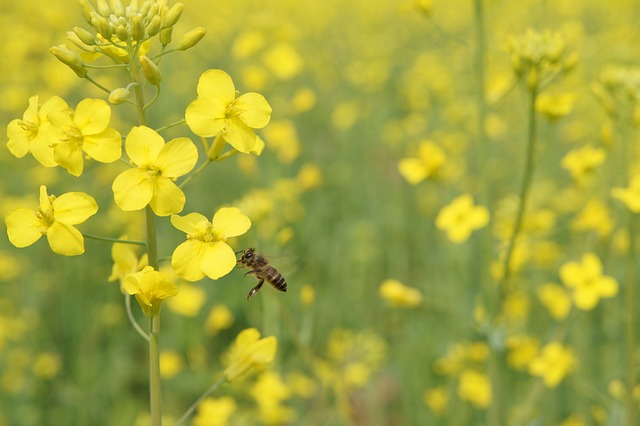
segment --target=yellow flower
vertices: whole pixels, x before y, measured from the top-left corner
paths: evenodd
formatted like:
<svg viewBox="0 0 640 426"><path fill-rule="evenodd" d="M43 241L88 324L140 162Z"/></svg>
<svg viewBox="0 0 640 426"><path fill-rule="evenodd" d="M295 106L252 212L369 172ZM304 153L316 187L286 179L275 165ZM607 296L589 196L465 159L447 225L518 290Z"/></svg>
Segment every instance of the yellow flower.
<svg viewBox="0 0 640 426"><path fill-rule="evenodd" d="M582 209L571 222L571 229L578 231L595 231L601 237L609 236L613 227L613 223L611 215L607 206L597 198L593 198L587 202ZM628 190L621 188L614 188L611 192L614 197L621 199L631 210L633 205L633 195L629 200L631 204L625 201L627 191L632 194L632 190ZM640 213L640 179L637 183L638 191L637 200L635 206Z"/></svg>
<svg viewBox="0 0 640 426"><path fill-rule="evenodd" d="M175 313L188 317L195 317L199 312L206 300L206 292L201 288L194 285L188 284L182 281L177 296L168 301L168 308Z"/></svg>
<svg viewBox="0 0 640 426"><path fill-rule="evenodd" d="M624 204L631 212L636 213L640 212L640 175L632 177L628 188L624 188L616 187L611 190L611 195L615 198L623 202Z"/></svg>
<svg viewBox="0 0 640 426"><path fill-rule="evenodd" d="M448 205L442 208L438 214L436 220L436 227L441 230L446 231L449 240L455 243L462 243L466 241L474 230L480 229L488 224L489 220L489 212L484 206L474 206L473 198L467 193L456 198Z"/></svg>
<svg viewBox="0 0 640 426"><path fill-rule="evenodd" d="M230 328L233 325L234 319L232 312L224 305L220 304L213 307L210 312L205 323L205 328L208 334L215 334L221 330Z"/></svg>
<svg viewBox="0 0 640 426"><path fill-rule="evenodd" d="M182 211L186 199L184 193L174 182L176 178L184 175L193 169L197 161L198 156L197 149L191 140L183 137L174 139L165 144L163 138L153 130L145 126L133 127L127 136L125 143L125 149L135 167L125 171L118 175L114 181L112 187L116 204L124 211L140 210L148 204L158 216L167 216Z"/></svg>
<svg viewBox="0 0 640 426"><path fill-rule="evenodd" d="M143 311L146 316L152 318L159 314L161 306L161 302L165 299L175 296L178 292L177 286L173 283L167 280L160 272L156 271L150 266L146 266L142 271L130 274L125 279L123 283L123 289L129 294L135 296Z"/></svg>
<svg viewBox="0 0 640 426"><path fill-rule="evenodd" d="M186 109L185 118L188 125L195 134L202 137L212 137L222 131L225 140L237 150L244 153L249 153L254 147L256 143L256 136L253 129L260 129L268 124L271 114L271 108L263 96L257 93L251 92L238 97L231 77L222 70L214 69L203 72L200 78L197 87L198 98L191 103Z"/></svg>
<svg viewBox="0 0 640 426"><path fill-rule="evenodd" d="M603 164L606 159L606 153L603 149L585 146L584 147L572 150L563 157L561 161L561 166L570 172L572 176L576 181L581 182L587 177L599 166Z"/></svg>
<svg viewBox="0 0 640 426"><path fill-rule="evenodd" d="M458 396L462 399L468 401L477 408L486 408L491 404L492 398L492 390L490 381L487 375L470 369L467 369L462 371L459 377L458 390Z"/></svg>
<svg viewBox="0 0 640 426"><path fill-rule="evenodd" d="M561 118L571 113L573 109L576 97L576 93L567 93L557 94L541 93L536 102L536 109L545 115L548 119L553 120Z"/></svg>
<svg viewBox="0 0 640 426"><path fill-rule="evenodd" d="M423 398L425 403L434 414L438 415L442 415L447 411L449 399L449 395L446 387L442 386L430 389L424 392Z"/></svg>
<svg viewBox="0 0 640 426"><path fill-rule="evenodd" d="M506 340L507 356L507 364L512 368L516 370L525 370L529 364L537 355L539 348L539 343L537 338L524 335L518 335L516 336L511 336Z"/></svg>
<svg viewBox="0 0 640 426"><path fill-rule="evenodd" d="M60 358L57 354L49 352L45 352L39 354L34 361L32 367L35 374L40 377L44 379L51 379L57 375L61 368L61 362Z"/></svg>
<svg viewBox="0 0 640 426"><path fill-rule="evenodd" d="M588 253L583 255L582 262L569 262L563 265L560 270L560 276L564 284L573 290L573 299L577 308L584 310L591 310L596 306L600 298L607 297L612 297L616 295L618 291L618 283L614 278L602 275L602 264L599 258L594 254Z"/></svg>
<svg viewBox="0 0 640 426"><path fill-rule="evenodd" d="M272 371L264 371L257 379L251 388L250 393L257 403L259 410L259 417L264 424L291 424L294 419L295 414L291 408L283 406L282 403L291 397L292 392L290 388L286 385L278 374Z"/></svg>
<svg viewBox="0 0 640 426"><path fill-rule="evenodd" d="M446 161L446 156L442 150L435 144L429 141L424 141L419 146L418 157L410 157L401 159L398 164L398 169L403 178L412 185L416 185L426 179L437 175Z"/></svg>
<svg viewBox="0 0 640 426"><path fill-rule="evenodd" d="M570 296L566 289L558 285L552 284L545 284L538 287L537 294L538 298L547 309L552 317L557 320L564 320L568 315L572 305Z"/></svg>
<svg viewBox="0 0 640 426"><path fill-rule="evenodd" d="M182 356L175 351L169 350L171 351L162 351L160 355L160 371L162 378L169 379L176 376L183 368L183 360Z"/></svg>
<svg viewBox="0 0 640 426"><path fill-rule="evenodd" d="M551 342L543 347L541 352L529 365L529 373L532 375L542 377L544 384L549 388L555 388L575 366L576 360L572 350L557 342Z"/></svg>
<svg viewBox="0 0 640 426"><path fill-rule="evenodd" d="M140 271L144 267L148 265L148 261L146 253L139 258L131 244L119 243L113 243L111 253L113 263L111 275L108 278L109 283L118 280L121 285L127 275ZM122 238L126 239L126 235Z"/></svg>
<svg viewBox="0 0 640 426"><path fill-rule="evenodd" d="M422 300L422 295L419 290L406 286L399 281L394 279L386 279L381 285L379 289L379 294L389 305L397 307L404 307L413 308L419 306Z"/></svg>
<svg viewBox="0 0 640 426"><path fill-rule="evenodd" d="M193 426L226 426L230 424L229 420L236 410L237 409L237 405L231 397L226 396L217 399L211 398L207 398L198 406L198 410L193 420Z"/></svg>
<svg viewBox="0 0 640 426"><path fill-rule="evenodd" d="M74 176L80 176L83 171L85 154L94 160L104 163L111 163L121 158L121 147L122 143L120 134L114 129L108 127L111 115L110 106L102 99L84 99L77 106L74 112L70 114L65 110L55 110L46 115L51 123L49 127L49 136L54 144L54 158L56 162Z"/></svg>
<svg viewBox="0 0 640 426"><path fill-rule="evenodd" d="M236 266L236 257L234 251L226 242L227 238L233 237L244 234L251 226L250 220L237 208L222 208L215 213L211 222L203 215L196 213L191 213L184 216L174 215L170 218L173 226L187 234L187 240L176 248L172 256L172 266L177 274L188 281L196 281L202 279L205 275L212 279L217 279L229 273Z"/></svg>
<svg viewBox="0 0 640 426"><path fill-rule="evenodd" d="M69 111L69 107L64 100L57 96L53 96L40 107L38 103L38 96L34 96L29 99L29 106L23 115L22 120L16 118L10 122L7 127L7 135L8 139L7 146L11 153L20 159L30 152L39 163L46 167L53 167L57 165L54 156L53 145L49 139L48 134L48 130L50 123L47 116L50 112L57 111Z"/></svg>
<svg viewBox="0 0 640 426"><path fill-rule="evenodd" d="M42 185L40 189L40 207L35 211L24 208L19 208L7 214L5 221L10 242L15 246L20 248L29 246L36 242L42 235L46 235L50 246L53 252L67 256L79 255L84 253L84 240L82 235L73 225L81 224L97 212L98 206L94 199L85 193L77 192L67 193L57 197L48 195L46 186Z"/></svg>
<svg viewBox="0 0 640 426"><path fill-rule="evenodd" d="M260 339L260 332L254 328L250 328L244 330L238 334L235 341L228 351L225 355L224 360L227 367L224 372L227 381L231 382L242 376L254 368L258 368L263 367L273 362L277 347L277 341L274 335Z"/></svg>

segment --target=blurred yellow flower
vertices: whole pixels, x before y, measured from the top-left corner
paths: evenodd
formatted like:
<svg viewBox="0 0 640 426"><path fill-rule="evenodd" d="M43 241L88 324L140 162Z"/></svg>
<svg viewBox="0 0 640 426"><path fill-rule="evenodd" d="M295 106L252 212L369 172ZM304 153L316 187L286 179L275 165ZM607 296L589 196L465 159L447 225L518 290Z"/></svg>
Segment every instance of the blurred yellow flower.
<svg viewBox="0 0 640 426"><path fill-rule="evenodd" d="M29 108L24 112L22 120L16 118L10 122L7 127L7 146L10 152L18 158L23 158L29 151L39 163L46 167L53 167L57 165L54 156L53 144L49 138L48 130L50 122L47 116L50 112L57 111L69 112L70 109L64 100L58 96L54 96L49 99L41 106L38 103L40 98L36 95L29 99Z"/></svg>
<svg viewBox="0 0 640 426"><path fill-rule="evenodd" d="M227 381L232 382L245 374L255 368L262 368L273 362L277 347L277 341L274 335L260 339L260 332L254 328L248 328L239 333L234 342L225 355L223 360L227 367L224 372Z"/></svg>
<svg viewBox="0 0 640 426"><path fill-rule="evenodd" d="M640 212L640 175L636 175L631 178L628 188L623 188L617 187L611 189L611 195L615 198L623 202L624 204L631 212L636 213Z"/></svg>
<svg viewBox="0 0 640 426"><path fill-rule="evenodd" d="M507 364L512 368L516 370L525 370L533 359L537 356L539 348L539 340L535 337L524 335L515 335L508 338L506 342L507 354Z"/></svg>
<svg viewBox="0 0 640 426"><path fill-rule="evenodd" d="M194 285L188 284L182 281L183 284L180 285L178 294L174 297L167 301L167 305L170 310L186 317L195 317L200 311L206 300L206 292L201 288Z"/></svg>
<svg viewBox="0 0 640 426"><path fill-rule="evenodd" d="M459 376L458 389L458 395L460 398L469 402L474 406L482 409L486 408L491 404L492 398L492 389L490 381L486 374L470 369L464 369Z"/></svg>
<svg viewBox="0 0 640 426"><path fill-rule="evenodd" d="M225 140L238 151L248 153L253 149L256 143L256 136L253 130L265 127L269 122L272 110L270 106L262 95L253 92L247 93L238 97L231 77L222 70L213 69L204 72L200 77L197 88L198 98L191 103L186 109L185 118L188 125L195 134L202 137L212 137L222 132Z"/></svg>
<svg viewBox="0 0 640 426"><path fill-rule="evenodd" d="M489 213L488 209L482 206L475 206L472 196L467 193L456 198L448 205L441 209L436 218L436 226L439 230L446 231L448 239L455 243L462 243L466 241L474 230L480 229L487 225L489 221Z"/></svg>
<svg viewBox="0 0 640 426"><path fill-rule="evenodd" d="M178 292L177 286L173 283L167 280L159 271L155 271L152 266L145 266L142 271L130 274L125 279L123 283L123 289L129 294L135 296L144 313L148 317L153 318L159 314L161 306L161 302L165 299L175 296Z"/></svg>
<svg viewBox="0 0 640 426"><path fill-rule="evenodd" d="M559 426L585 426L586 424L580 417L580 416L574 414L570 416L562 422Z"/></svg>
<svg viewBox="0 0 640 426"><path fill-rule="evenodd" d="M422 141L418 148L418 156L405 158L401 159L398 164L398 169L403 178L412 185L416 185L430 177L436 177L442 168L446 161L446 156L443 150L437 145L430 141Z"/></svg>
<svg viewBox="0 0 640 426"><path fill-rule="evenodd" d="M560 276L564 284L568 287L573 290L573 299L577 308L584 310L591 310L596 306L601 298L615 296L618 291L618 283L614 278L602 275L602 264L599 258L593 253L588 253L583 255L581 262L574 261L564 264L560 270Z"/></svg>
<svg viewBox="0 0 640 426"><path fill-rule="evenodd" d="M239 208L220 208L215 214L211 222L204 216L198 213L191 213L184 216L172 215L171 220L172 225L187 234L187 240L178 246L173 253L171 264L177 274L188 281L196 281L202 279L205 275L212 279L217 279L229 273L236 265L236 256L233 250L226 242L228 238L244 234L251 226L251 221Z"/></svg>
<svg viewBox="0 0 640 426"><path fill-rule="evenodd" d="M213 307L210 312L206 320L205 325L205 329L208 334L216 334L218 331L229 328L233 325L234 319L233 315L226 305L218 304Z"/></svg>
<svg viewBox="0 0 640 426"><path fill-rule="evenodd" d="M21 208L11 211L5 218L9 240L15 246L21 248L29 246L45 235L53 252L67 256L74 256L84 253L84 239L81 233L73 225L81 224L98 211L98 205L92 197L82 192L73 192L64 194L58 197L47 194L46 186L42 185L40 189L40 205L36 211L25 208Z"/></svg>
<svg viewBox="0 0 640 426"><path fill-rule="evenodd" d="M44 352L39 354L38 354L33 363L32 367L34 374L41 378L46 379L50 379L56 376L60 370L61 366L61 362L60 358L57 354L50 352Z"/></svg>
<svg viewBox="0 0 640 426"><path fill-rule="evenodd" d="M146 253L139 258L134 248L131 244L119 243L113 243L111 251L111 255L113 262L112 270L111 274L108 278L109 283L118 280L121 285L127 275L134 273L139 271L149 264ZM126 235L121 238L126 239Z"/></svg>
<svg viewBox="0 0 640 426"><path fill-rule="evenodd" d="M207 398L198 406L198 410L193 420L193 426L227 426L232 423L228 422L237 409L237 405L233 398L226 396L217 399L211 398Z"/></svg>
<svg viewBox="0 0 640 426"><path fill-rule="evenodd" d="M315 299L315 290L313 286L309 284L306 284L302 286L300 294L300 299L303 305L305 306L309 306L313 304Z"/></svg>
<svg viewBox="0 0 640 426"><path fill-rule="evenodd" d="M583 146L585 147L573 149L564 156L561 161L561 166L571 174L574 180L582 183L586 178L592 174L594 170L605 162L606 158L606 152L602 149L589 146Z"/></svg>
<svg viewBox="0 0 640 426"><path fill-rule="evenodd" d="M289 80L298 74L302 69L304 64L302 59L294 47L287 43L278 43L269 48L263 55L263 62L267 68L269 68L276 78L282 80Z"/></svg>
<svg viewBox="0 0 640 426"><path fill-rule="evenodd" d="M184 362L183 363L183 358L180 354L175 351L171 350L165 350L160 353L160 373L163 379L169 379L174 377L182 370Z"/></svg>
<svg viewBox="0 0 640 426"><path fill-rule="evenodd" d="M182 137L174 139L165 144L164 139L155 131L145 126L137 126L132 128L126 138L125 149L134 166L118 175L114 181L112 187L116 204L124 211L133 211L142 209L149 204L156 215L161 216L167 216L182 211L186 199L184 193L174 182L176 178L184 175L193 169L198 159L197 149L190 139Z"/></svg>
<svg viewBox="0 0 640 426"><path fill-rule="evenodd" d="M551 342L544 346L536 358L533 359L529 365L529 372L531 375L541 377L545 385L549 388L555 388L574 368L576 364L576 360L575 356L570 348L564 346L558 342Z"/></svg>
<svg viewBox="0 0 640 426"><path fill-rule="evenodd" d="M422 300L422 293L417 289L409 287L394 279L387 279L380 284L379 292L380 296L391 306L413 308L419 306Z"/></svg>
<svg viewBox="0 0 640 426"><path fill-rule="evenodd" d="M584 205L581 211L577 213L575 217L571 222L571 229L577 231L595 231L599 236L603 238L610 235L613 228L613 221L608 207L601 201L597 198L592 198ZM611 190L614 198L619 198L629 206L624 200L624 196L620 196L621 194L615 192L620 189L623 193L627 190L620 188L615 188ZM640 210L640 179L638 182L638 197L637 206L639 212Z"/></svg>
<svg viewBox="0 0 640 426"><path fill-rule="evenodd" d="M447 388L443 386L429 389L424 392L423 398L425 403L434 414L438 415L442 415L447 411L449 399L449 394Z"/></svg>
<svg viewBox="0 0 640 426"><path fill-rule="evenodd" d="M546 308L552 317L557 320L564 320L568 315L572 306L571 297L566 288L552 283L548 283L540 286L537 290L537 296L540 301Z"/></svg>
<svg viewBox="0 0 640 426"><path fill-rule="evenodd" d="M250 393L255 400L258 406L258 415L262 423L274 425L281 424L291 424L295 418L295 412L290 408L281 404L291 397L291 390L282 380L278 374L272 371L264 371L257 379L255 383L250 389Z"/></svg>
<svg viewBox="0 0 640 426"><path fill-rule="evenodd" d="M555 120L561 118L570 114L573 110L576 97L576 93L569 93L553 94L544 92L540 94L536 101L536 109L543 114L550 120Z"/></svg>
<svg viewBox="0 0 640 426"><path fill-rule="evenodd" d="M111 163L121 158L122 146L121 136L115 129L108 127L111 116L110 106L102 99L84 99L77 106L72 115L66 110L57 109L50 112L47 116L50 121L49 136L54 145L54 158L56 162L74 176L80 176L83 171L85 154L92 159L104 163Z"/></svg>
<svg viewBox="0 0 640 426"><path fill-rule="evenodd" d="M280 120L271 122L269 126L264 131L264 137L267 141L270 149L272 149L276 151L279 161L285 164L289 164L300 155L301 147L296 128L293 122L289 120Z"/></svg>

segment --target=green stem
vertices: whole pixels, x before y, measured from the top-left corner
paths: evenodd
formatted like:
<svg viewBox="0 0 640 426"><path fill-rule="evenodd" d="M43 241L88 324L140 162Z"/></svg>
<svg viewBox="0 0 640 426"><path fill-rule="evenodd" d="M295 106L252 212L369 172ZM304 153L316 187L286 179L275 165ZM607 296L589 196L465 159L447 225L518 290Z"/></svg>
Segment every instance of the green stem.
<svg viewBox="0 0 640 426"><path fill-rule="evenodd" d="M104 91L109 94L111 93L111 90L102 85L95 80L88 74L86 74L84 78L100 89Z"/></svg>
<svg viewBox="0 0 640 426"><path fill-rule="evenodd" d="M208 158L204 163L200 165L197 169L178 185L179 188L183 188L188 182L204 170L213 160Z"/></svg>
<svg viewBox="0 0 640 426"><path fill-rule="evenodd" d="M150 319L149 336L149 370L150 374L149 378L150 402L151 426L162 426L161 393L160 362L159 340L160 322L159 314Z"/></svg>
<svg viewBox="0 0 640 426"><path fill-rule="evenodd" d="M137 49L129 43L128 45L128 49L131 60L130 72L131 80L136 83L133 87L133 89L136 101L135 105L138 117L138 121L140 125L146 125L146 117L144 107L145 103L141 84L143 80L140 76L139 69L139 65L136 54Z"/></svg>
<svg viewBox="0 0 640 426"><path fill-rule="evenodd" d="M158 98L160 94L160 86L155 86L156 88L156 92L153 98L145 105L144 104L143 110L147 110Z"/></svg>
<svg viewBox="0 0 640 426"><path fill-rule="evenodd" d="M150 340L149 335L146 334L140 325L136 321L131 308L131 296L125 293L125 305L128 318L133 327L144 339L148 341Z"/></svg>
<svg viewBox="0 0 640 426"><path fill-rule="evenodd" d="M182 125L186 123L186 119L182 119L178 121L173 123L168 124L159 128L155 129L156 132L159 133L161 132L177 126L180 125Z"/></svg>
<svg viewBox="0 0 640 426"><path fill-rule="evenodd" d="M636 214L631 211L629 221L629 247L627 259L627 286L625 298L626 304L625 314L627 358L627 411L626 424L629 426L636 425L635 414L637 408L634 396L636 384L635 375L635 293L636 238L635 236L636 226Z"/></svg>
<svg viewBox="0 0 640 426"><path fill-rule="evenodd" d="M225 382L227 376L223 376L203 393L185 412L175 424L175 426L178 426L184 423L184 422L206 398L220 386Z"/></svg>
<svg viewBox="0 0 640 426"><path fill-rule="evenodd" d="M90 239L103 241L108 242L127 244L138 245L146 246L147 242L139 240L129 240L114 238L99 236L83 233L83 237Z"/></svg>
<svg viewBox="0 0 640 426"><path fill-rule="evenodd" d="M158 269L158 260L157 239L155 221L155 214L148 204L145 209L147 232L147 246L148 264L156 270Z"/></svg>

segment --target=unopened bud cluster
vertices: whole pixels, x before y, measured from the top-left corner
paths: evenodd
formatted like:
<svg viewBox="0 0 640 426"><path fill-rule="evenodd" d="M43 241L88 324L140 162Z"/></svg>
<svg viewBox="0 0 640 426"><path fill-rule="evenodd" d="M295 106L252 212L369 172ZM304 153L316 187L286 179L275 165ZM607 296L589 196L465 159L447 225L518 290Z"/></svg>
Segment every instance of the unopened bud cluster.
<svg viewBox="0 0 640 426"><path fill-rule="evenodd" d="M608 66L603 70L598 79L592 86L592 92L596 98L610 115L624 116L627 115L624 111L630 109L636 124L640 122L640 67L634 66Z"/></svg>
<svg viewBox="0 0 640 426"><path fill-rule="evenodd" d="M517 75L524 80L530 90L537 88L540 84L569 71L575 67L578 57L574 54L566 54L566 44L562 36L557 32L546 31L541 33L528 29L522 36L510 38L509 44L512 66Z"/></svg>

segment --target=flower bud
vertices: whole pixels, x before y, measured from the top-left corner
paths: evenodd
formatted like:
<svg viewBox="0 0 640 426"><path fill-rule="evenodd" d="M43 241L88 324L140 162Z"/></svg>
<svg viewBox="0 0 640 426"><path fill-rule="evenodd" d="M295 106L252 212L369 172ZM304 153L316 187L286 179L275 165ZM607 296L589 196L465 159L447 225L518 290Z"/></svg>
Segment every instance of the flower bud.
<svg viewBox="0 0 640 426"><path fill-rule="evenodd" d="M88 31L82 28L76 26L76 27L73 28L73 31L83 43L89 46L94 45L95 43L95 39L93 35Z"/></svg>
<svg viewBox="0 0 640 426"><path fill-rule="evenodd" d="M147 0L145 0L141 6L139 10L140 15L147 15L148 12L151 6L149 1Z"/></svg>
<svg viewBox="0 0 640 426"><path fill-rule="evenodd" d="M58 46L54 46L49 49L50 51L56 58L69 67L75 72L78 77L83 78L87 75L87 71L79 55L62 44Z"/></svg>
<svg viewBox="0 0 640 426"><path fill-rule="evenodd" d="M106 0L97 0L97 5L98 13L104 17L108 17L111 13L111 9L107 3Z"/></svg>
<svg viewBox="0 0 640 426"><path fill-rule="evenodd" d="M148 35L150 36L154 36L160 31L161 25L161 18L157 15L155 15L151 20L147 26L146 30Z"/></svg>
<svg viewBox="0 0 640 426"><path fill-rule="evenodd" d="M124 6L120 0L110 0L111 8L114 14L119 17L125 15L125 10Z"/></svg>
<svg viewBox="0 0 640 426"><path fill-rule="evenodd" d="M139 7L138 6L138 1L136 0L131 0L129 5L129 9L133 12L138 12Z"/></svg>
<svg viewBox="0 0 640 426"><path fill-rule="evenodd" d="M159 39L162 45L166 46L171 43L172 35L172 31L173 27L168 27L170 28L165 28L159 32Z"/></svg>
<svg viewBox="0 0 640 426"><path fill-rule="evenodd" d="M159 8L158 4L154 3L150 8L146 15L146 17L147 21L151 21L154 17L159 15L158 10L159 12Z"/></svg>
<svg viewBox="0 0 640 426"><path fill-rule="evenodd" d="M177 49L183 51L184 51L194 46L203 38L206 33L205 28L199 27L190 31L184 35L178 44Z"/></svg>
<svg viewBox="0 0 640 426"><path fill-rule="evenodd" d="M162 80L162 77L159 69L155 63L150 59L146 56L142 55L139 59L143 74L148 82L155 86L159 86Z"/></svg>
<svg viewBox="0 0 640 426"><path fill-rule="evenodd" d="M142 19L139 15L134 15L131 19L131 35L134 40L139 41L144 39L145 35L145 28Z"/></svg>
<svg viewBox="0 0 640 426"><path fill-rule="evenodd" d="M86 1L88 0L80 0L81 12L83 16L83 17L87 23L91 24L92 14L92 12L95 13L95 11L91 5L91 4Z"/></svg>
<svg viewBox="0 0 640 426"><path fill-rule="evenodd" d="M113 30L110 23L109 22L106 18L102 17L97 23L97 29L100 34L107 40L111 40L113 34Z"/></svg>
<svg viewBox="0 0 640 426"><path fill-rule="evenodd" d="M114 105L120 104L126 101L129 96L130 93L128 89L124 88L117 88L110 93L108 99L109 102Z"/></svg>
<svg viewBox="0 0 640 426"><path fill-rule="evenodd" d="M174 26L178 21L183 11L184 7L183 3L179 2L173 5L168 11L164 17L163 24L163 28L168 28Z"/></svg>
<svg viewBox="0 0 640 426"><path fill-rule="evenodd" d="M116 35L119 40L123 41L127 41L129 38L129 34L125 26L121 24L116 27Z"/></svg>

